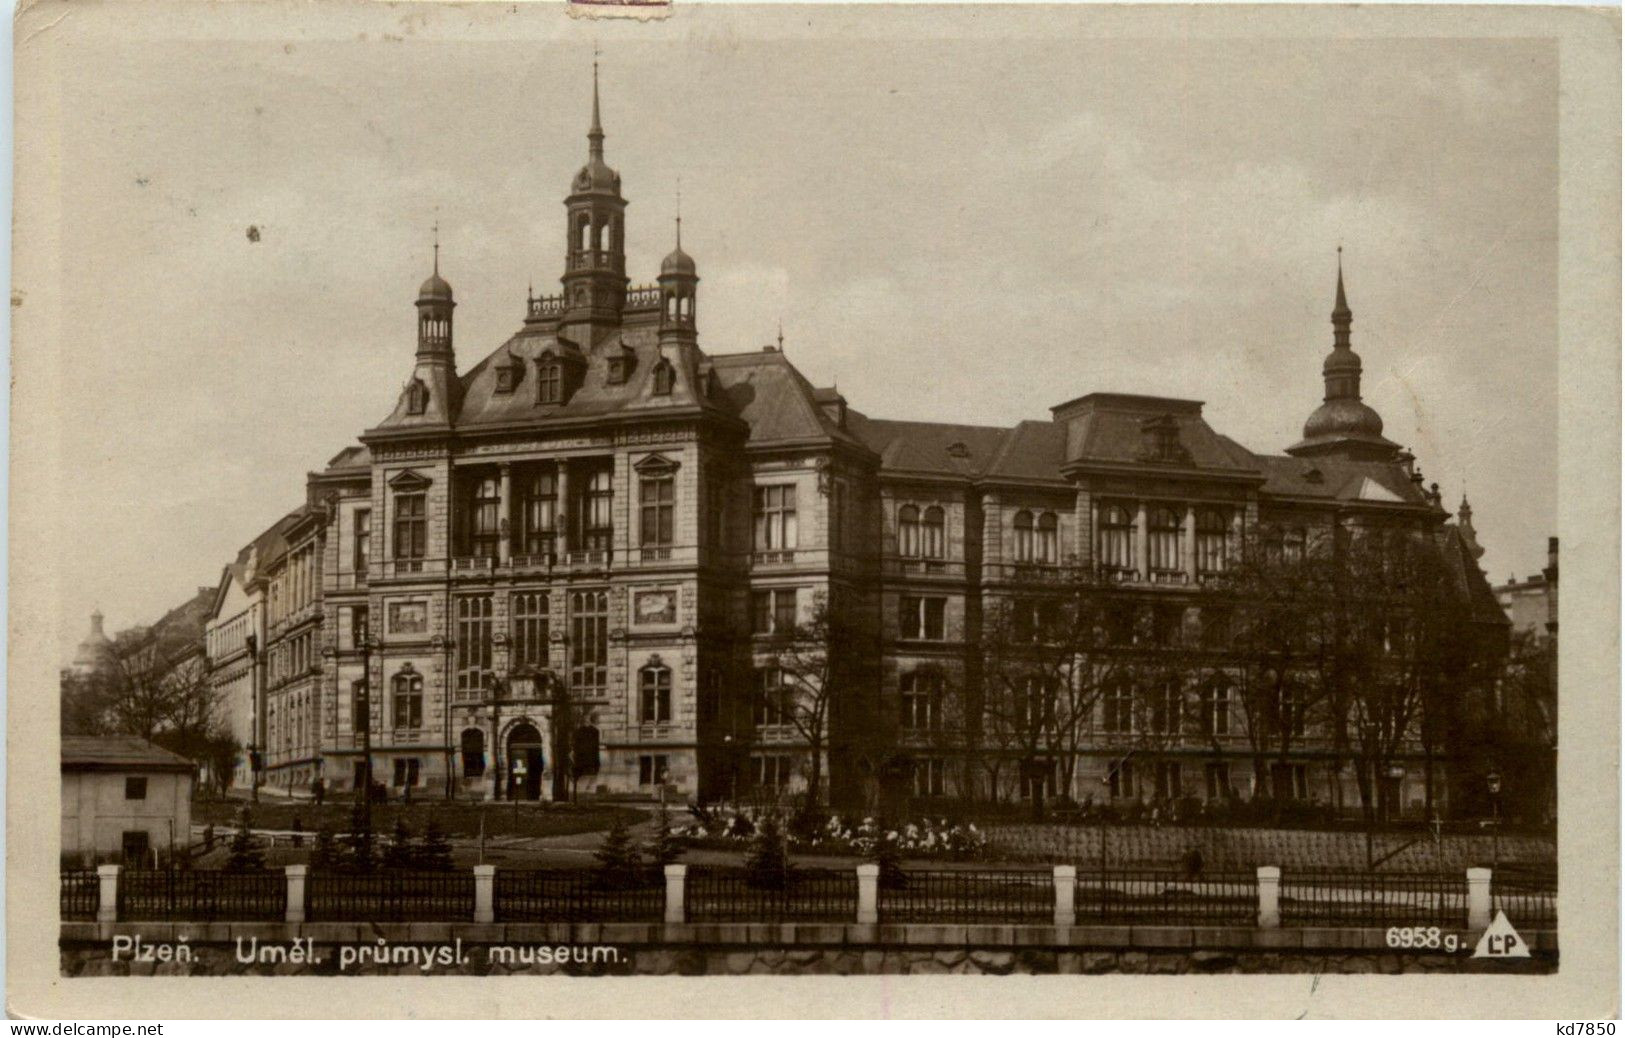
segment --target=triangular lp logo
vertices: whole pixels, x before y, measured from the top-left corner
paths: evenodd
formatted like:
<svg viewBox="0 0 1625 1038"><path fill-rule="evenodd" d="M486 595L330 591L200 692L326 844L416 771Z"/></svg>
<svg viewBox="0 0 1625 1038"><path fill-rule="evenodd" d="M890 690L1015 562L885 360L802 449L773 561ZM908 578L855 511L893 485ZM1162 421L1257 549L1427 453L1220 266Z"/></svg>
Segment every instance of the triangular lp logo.
<svg viewBox="0 0 1625 1038"><path fill-rule="evenodd" d="M1497 910L1495 917L1478 942L1473 954L1474 958L1488 957L1497 958L1529 958L1531 954L1526 944L1511 924L1502 910Z"/></svg>

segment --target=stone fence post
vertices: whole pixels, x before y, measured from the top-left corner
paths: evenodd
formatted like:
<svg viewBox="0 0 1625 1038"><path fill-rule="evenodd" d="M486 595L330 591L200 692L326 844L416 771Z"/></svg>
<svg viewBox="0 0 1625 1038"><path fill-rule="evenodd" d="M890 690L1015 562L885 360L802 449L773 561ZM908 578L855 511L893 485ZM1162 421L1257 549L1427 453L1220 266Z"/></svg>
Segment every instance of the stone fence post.
<svg viewBox="0 0 1625 1038"><path fill-rule="evenodd" d="M1056 865L1054 869L1054 926L1073 926L1076 922L1075 897L1076 883L1076 867L1071 865Z"/></svg>
<svg viewBox="0 0 1625 1038"><path fill-rule="evenodd" d="M285 921L289 923L303 923L306 917L306 882L308 866L303 864L290 864L285 866L286 890Z"/></svg>
<svg viewBox="0 0 1625 1038"><path fill-rule="evenodd" d="M1480 868L1466 868L1467 894L1467 927L1471 930L1482 930L1488 928L1492 920L1491 885L1492 869Z"/></svg>
<svg viewBox="0 0 1625 1038"><path fill-rule="evenodd" d="M683 864L669 864L664 866L665 884L665 912L664 919L666 923L684 923L686 919L685 891L687 866Z"/></svg>
<svg viewBox="0 0 1625 1038"><path fill-rule="evenodd" d="M1258 917L1258 927L1265 929L1280 928L1279 894L1281 870L1278 866L1257 866Z"/></svg>
<svg viewBox="0 0 1625 1038"><path fill-rule="evenodd" d="M474 886L474 923L494 923L494 878L496 869L494 865L481 864L473 866Z"/></svg>
<svg viewBox="0 0 1625 1038"><path fill-rule="evenodd" d="M858 889L857 922L861 924L872 924L878 922L878 883L880 867L877 863L864 863L856 866Z"/></svg>
<svg viewBox="0 0 1625 1038"><path fill-rule="evenodd" d="M96 918L98 923L107 924L117 921L118 909L118 892L120 868L119 864L102 864L97 866L99 889L99 898Z"/></svg>

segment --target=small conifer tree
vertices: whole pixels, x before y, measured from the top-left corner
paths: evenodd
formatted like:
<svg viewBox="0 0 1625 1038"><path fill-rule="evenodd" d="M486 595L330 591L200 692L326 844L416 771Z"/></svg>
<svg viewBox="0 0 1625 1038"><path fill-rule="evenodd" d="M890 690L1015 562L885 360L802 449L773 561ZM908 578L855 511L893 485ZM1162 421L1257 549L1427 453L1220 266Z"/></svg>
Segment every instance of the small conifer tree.
<svg viewBox="0 0 1625 1038"><path fill-rule="evenodd" d="M247 871L263 869L265 866L263 852L254 844L250 835L252 820L248 809L244 808L240 814L238 827L231 842L225 868L230 871Z"/></svg>
<svg viewBox="0 0 1625 1038"><path fill-rule="evenodd" d="M417 852L411 831L403 818L397 818L388 847L384 851L382 858L383 867L393 869L410 869L416 866Z"/></svg>
<svg viewBox="0 0 1625 1038"><path fill-rule="evenodd" d="M646 856L654 865L663 866L674 863L681 857L683 850L672 830L666 814L662 811L658 817L655 830L651 840L645 849Z"/></svg>
<svg viewBox="0 0 1625 1038"><path fill-rule="evenodd" d="M621 889L634 885L641 863L639 850L634 843L629 828L624 820L618 816L595 853L597 878L601 886L614 889Z"/></svg>
<svg viewBox="0 0 1625 1038"><path fill-rule="evenodd" d="M417 849L417 858L416 867L431 871L450 871L453 867L452 847L443 829L437 819L431 818L427 823L420 843Z"/></svg>
<svg viewBox="0 0 1625 1038"><path fill-rule="evenodd" d="M787 883L790 866L783 827L775 812L762 819L748 849L745 864L747 885L761 889L782 890Z"/></svg>

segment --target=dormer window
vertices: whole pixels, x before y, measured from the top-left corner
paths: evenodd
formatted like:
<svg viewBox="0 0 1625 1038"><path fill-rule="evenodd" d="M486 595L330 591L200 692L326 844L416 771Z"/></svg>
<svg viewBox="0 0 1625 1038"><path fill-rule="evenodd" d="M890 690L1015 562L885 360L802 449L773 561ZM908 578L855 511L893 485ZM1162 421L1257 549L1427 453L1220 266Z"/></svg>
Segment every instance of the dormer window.
<svg viewBox="0 0 1625 1038"><path fill-rule="evenodd" d="M513 392L521 381L524 369L521 361L510 352L495 367L496 379L495 392L504 394Z"/></svg>
<svg viewBox="0 0 1625 1038"><path fill-rule="evenodd" d="M407 387L406 394L407 413L411 415L420 415L425 413L429 402L429 391L426 385L419 379L413 378Z"/></svg>
<svg viewBox="0 0 1625 1038"><path fill-rule="evenodd" d="M962 441L954 441L948 445L946 449L949 456L958 459L968 459L970 455L969 447Z"/></svg>
<svg viewBox="0 0 1625 1038"><path fill-rule="evenodd" d="M607 373L608 383L616 385L623 384L627 381L635 367L635 352L623 343L618 350L607 359Z"/></svg>
<svg viewBox="0 0 1625 1038"><path fill-rule="evenodd" d="M538 362L538 379L537 402L543 404L558 404L563 402L564 375L563 366L557 358L547 355Z"/></svg>
<svg viewBox="0 0 1625 1038"><path fill-rule="evenodd" d="M1178 421L1170 414L1144 420L1141 426L1143 460L1162 462L1189 462L1189 453L1180 441L1180 429Z"/></svg>
<svg viewBox="0 0 1625 1038"><path fill-rule="evenodd" d="M662 396L668 396L672 393L675 381L675 370L668 360L662 358L656 365L652 373L652 394Z"/></svg>

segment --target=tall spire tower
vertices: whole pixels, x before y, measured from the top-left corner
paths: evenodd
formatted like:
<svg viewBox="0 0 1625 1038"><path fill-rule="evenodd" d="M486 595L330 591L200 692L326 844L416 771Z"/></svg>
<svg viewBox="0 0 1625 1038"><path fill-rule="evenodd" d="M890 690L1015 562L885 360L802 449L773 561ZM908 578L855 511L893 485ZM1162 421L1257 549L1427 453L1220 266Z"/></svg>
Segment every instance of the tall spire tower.
<svg viewBox="0 0 1625 1038"><path fill-rule="evenodd" d="M1396 456L1397 446L1382 436L1383 421L1376 411L1361 401L1362 361L1352 348L1352 311L1347 300L1342 263L1342 249L1339 245L1335 299L1331 318L1334 334L1333 348L1323 362L1322 371L1325 389L1323 401L1304 424L1302 441L1288 449L1288 453L1301 456L1336 454L1370 460L1389 460Z"/></svg>
<svg viewBox="0 0 1625 1038"><path fill-rule="evenodd" d="M624 253L626 201L621 197L620 175L605 162L598 77L598 60L594 55L591 124L588 132L589 152L587 163L576 174L565 202L567 213L566 271L563 276L565 324L587 326L576 333L589 349L601 332L619 324L625 300L627 284Z"/></svg>

